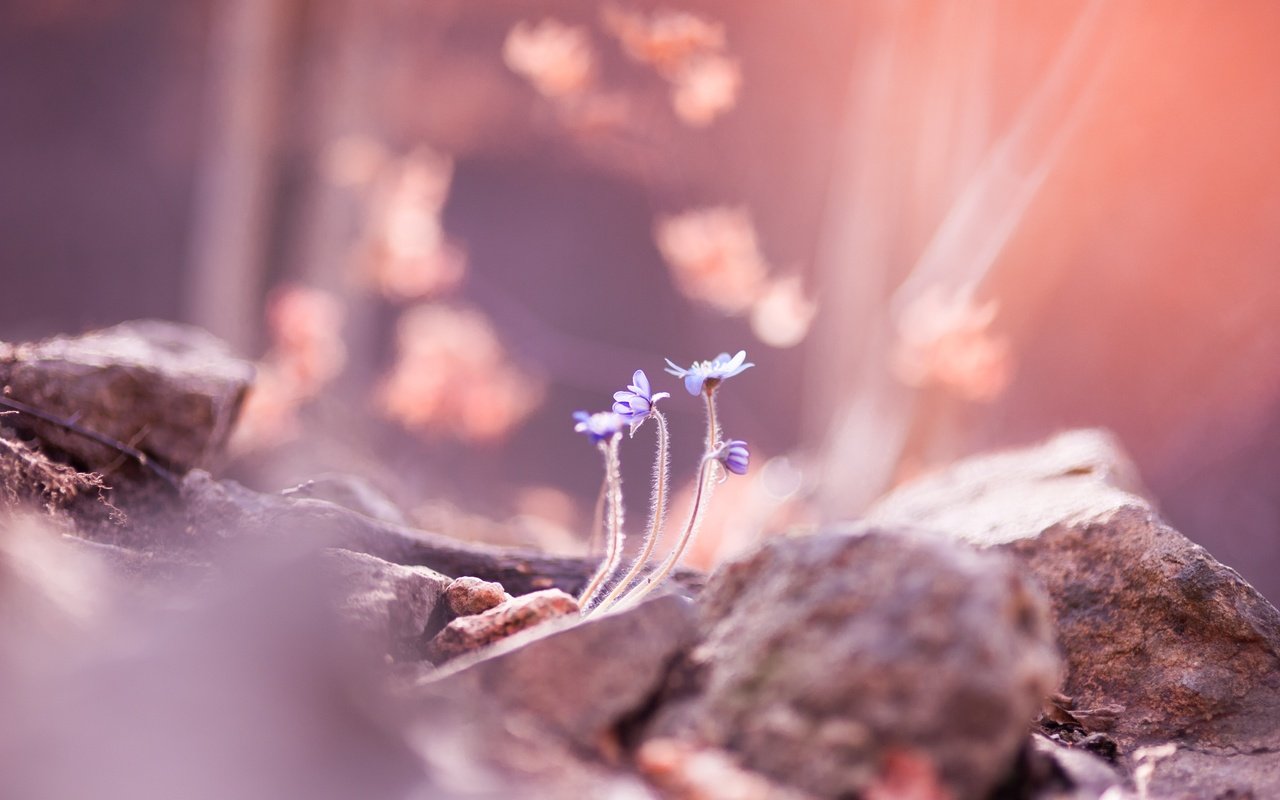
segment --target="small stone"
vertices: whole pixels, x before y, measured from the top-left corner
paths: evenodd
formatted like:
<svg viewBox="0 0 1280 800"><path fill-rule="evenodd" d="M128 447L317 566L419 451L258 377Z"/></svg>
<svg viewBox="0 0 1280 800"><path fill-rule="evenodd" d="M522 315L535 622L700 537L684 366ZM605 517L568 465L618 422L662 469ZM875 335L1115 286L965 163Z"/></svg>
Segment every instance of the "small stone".
<svg viewBox="0 0 1280 800"><path fill-rule="evenodd" d="M558 589L549 589L513 598L476 615L462 616L449 623L432 641L429 648L429 658L436 663L441 663L481 648L547 621L579 613L579 606L573 597Z"/></svg>
<svg viewBox="0 0 1280 800"><path fill-rule="evenodd" d="M455 579L448 587L446 593L449 606L453 613L459 617L479 614L513 599L505 591L500 583L485 581L477 577L466 576Z"/></svg>
<svg viewBox="0 0 1280 800"><path fill-rule="evenodd" d="M907 752L936 772L942 785L957 798L983 798L1012 764L1037 709L1058 680L1058 663L1046 602L1009 559L908 531L863 529L859 532L777 539L715 572L702 596L703 641L690 656L689 674L678 680L647 732L651 737L674 737L734 752L745 768L820 797L856 796L877 784L888 757Z"/></svg>

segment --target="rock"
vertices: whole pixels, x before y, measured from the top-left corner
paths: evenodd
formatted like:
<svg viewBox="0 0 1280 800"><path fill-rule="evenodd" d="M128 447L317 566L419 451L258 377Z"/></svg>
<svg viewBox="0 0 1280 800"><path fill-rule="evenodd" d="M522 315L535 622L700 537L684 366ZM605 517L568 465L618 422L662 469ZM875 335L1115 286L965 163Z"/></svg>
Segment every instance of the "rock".
<svg viewBox="0 0 1280 800"><path fill-rule="evenodd" d="M482 580L474 577L466 576L455 579L445 591L449 607L456 616L468 616L482 613L513 599L505 591L501 584Z"/></svg>
<svg viewBox="0 0 1280 800"><path fill-rule="evenodd" d="M375 519L327 501L259 493L231 481L217 480L203 470L194 470L184 477L181 489L189 539L208 542L251 535L272 536L293 533L346 549L366 553L393 563L426 566L447 575L470 576L501 583L509 593L519 595L554 587L573 595L582 590L597 567L600 559L551 556L527 550L468 542ZM702 574L690 569L676 571L671 582L686 593L696 593L702 586ZM157 549L172 544L156 541Z"/></svg>
<svg viewBox="0 0 1280 800"><path fill-rule="evenodd" d="M659 795L621 765L604 763L588 756L543 730L537 720L522 716L507 718L490 706L481 711L471 699L434 695L425 709L418 709L418 723L411 728L410 743L426 767L432 782L421 786L410 797L449 800L477 800L481 798L518 798L522 800L565 800L569 798L607 798L611 800L659 800Z"/></svg>
<svg viewBox="0 0 1280 800"><path fill-rule="evenodd" d="M1208 797L1217 800L1260 800L1277 797L1280 785L1280 752L1242 752L1238 753L1208 752L1181 747L1172 754L1151 764L1150 797L1162 800L1203 800Z"/></svg>
<svg viewBox="0 0 1280 800"><path fill-rule="evenodd" d="M336 583L335 599L339 614L362 638L375 643L397 660L421 659L426 642L435 633L430 624L443 602L450 579L428 568L396 565L371 556L339 549L328 549L322 552L322 564Z"/></svg>
<svg viewBox="0 0 1280 800"><path fill-rule="evenodd" d="M667 595L651 599L636 607L583 620L576 615L564 616L508 638L446 667L441 676L422 687L427 697L471 697L479 717L513 729L528 728L574 746L594 749L608 748L610 733L626 718L640 710L656 694L672 661L694 641L695 627L693 605L683 598Z"/></svg>
<svg viewBox="0 0 1280 800"><path fill-rule="evenodd" d="M811 796L779 785L761 775L744 770L733 756L725 750L695 745L675 739L651 739L641 746L635 756L637 768L652 782L662 789L665 797L675 800L809 800Z"/></svg>
<svg viewBox="0 0 1280 800"><path fill-rule="evenodd" d="M281 492L281 495L296 499L316 499L330 502L376 520L402 526L408 526L410 522L406 514L387 496L368 481L358 476L341 474L326 474Z"/></svg>
<svg viewBox="0 0 1280 800"><path fill-rule="evenodd" d="M1097 800L1109 790L1124 784L1124 776L1104 760L1084 749L1067 746L1037 733L1032 735L1027 756L1034 767L1028 770L1031 774L1019 775L1024 789L1028 783L1035 787L1033 797L1046 800Z"/></svg>
<svg viewBox="0 0 1280 800"><path fill-rule="evenodd" d="M68 648L78 643L96 643L103 620L109 618L114 600L115 583L109 571L98 557L78 550L49 520L31 515L7 515L0 519L0 684L8 688L14 674L38 674L66 664Z"/></svg>
<svg viewBox="0 0 1280 800"><path fill-rule="evenodd" d="M1126 459L1106 436L1089 430L1063 434L1037 447L964 460L937 474L914 480L885 497L872 510L869 518L880 523L924 526L979 546L998 548L1015 556L1048 592L1068 667L1063 691L1073 700L1070 712L1086 729L1105 730L1124 748L1172 740L1196 750L1233 754L1280 748L1280 613L1237 574L1163 522L1148 501L1130 491L1136 485ZM1280 796L1279 774L1262 795Z"/></svg>
<svg viewBox="0 0 1280 800"><path fill-rule="evenodd" d="M451 622L431 641L428 652L434 662L441 663L481 648L550 620L569 615L577 615L579 611L578 603L573 597L557 589L549 589L513 598L477 615L459 617Z"/></svg>
<svg viewBox="0 0 1280 800"><path fill-rule="evenodd" d="M210 564L193 562L174 557L169 557L131 550L123 547L84 539L64 533L61 537L64 544L69 548L94 558L112 573L123 579L134 589L143 590L158 586L191 586L207 579L212 571Z"/></svg>
<svg viewBox="0 0 1280 800"><path fill-rule="evenodd" d="M1046 604L1009 559L935 538L868 528L853 534L830 533L770 541L754 552L717 570L701 597L703 641L693 652L686 677L678 681L648 730L651 737L675 737L735 752L746 768L821 797L850 797L871 787L887 755L904 752L924 754L935 767L945 787L959 798L983 798L1011 765L1043 699L1058 681L1058 666Z"/></svg>
<svg viewBox="0 0 1280 800"><path fill-rule="evenodd" d="M222 452L254 374L251 364L233 357L224 343L200 329L161 321L137 321L76 337L60 337L37 343L0 348L0 383L7 397L45 413L70 420L85 429L132 446L176 473L207 464ZM10 419L8 424L21 425L49 445L72 456L87 469L101 471L119 465L121 453L82 435L24 413Z"/></svg>
<svg viewBox="0 0 1280 800"><path fill-rule="evenodd" d="M14 603L8 574L0 582L0 707L6 709L0 720L0 761L6 798L95 798L99 800L219 800L226 798L299 798L337 800L358 796L373 798L444 797L429 782L421 761L404 746L400 720L382 698L378 681L382 666L335 633L315 561L225 566L195 591L157 592L152 603L115 595L107 581L106 609L95 610L94 588L68 553L60 552L47 569L22 569L58 596L59 615L72 624L53 627L49 616ZM25 631L3 625L6 613L21 614Z"/></svg>

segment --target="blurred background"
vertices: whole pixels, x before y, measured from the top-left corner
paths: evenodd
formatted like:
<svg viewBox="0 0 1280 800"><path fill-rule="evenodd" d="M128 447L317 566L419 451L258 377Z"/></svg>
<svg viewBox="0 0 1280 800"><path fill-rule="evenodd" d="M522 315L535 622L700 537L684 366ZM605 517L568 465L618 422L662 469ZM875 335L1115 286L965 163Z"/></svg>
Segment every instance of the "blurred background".
<svg viewBox="0 0 1280 800"><path fill-rule="evenodd" d="M583 3L564 0L3 0L0 12L0 339L29 339L153 316L206 326L260 368L227 474L269 490L332 472L360 475L412 513L417 523L454 535L580 551L599 480L598 453L571 430L571 411L604 409L637 367L670 392L676 484L691 481L701 436L701 409L660 368L744 349L756 364L721 392L726 433L753 442L753 474L724 485L693 560L704 566L782 527L853 517L893 483L976 451L1034 442L1068 426L1107 426L1125 445L1169 520L1271 596L1280 597L1280 125L1280 6L1269 0L848 2L747 0ZM651 430L623 445L632 520L642 516L650 466Z"/></svg>

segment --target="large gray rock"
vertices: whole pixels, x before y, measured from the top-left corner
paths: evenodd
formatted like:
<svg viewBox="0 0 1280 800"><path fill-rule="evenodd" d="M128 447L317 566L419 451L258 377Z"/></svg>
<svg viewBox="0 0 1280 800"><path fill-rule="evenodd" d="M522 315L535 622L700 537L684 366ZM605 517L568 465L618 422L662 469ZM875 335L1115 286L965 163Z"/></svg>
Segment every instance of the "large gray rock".
<svg viewBox="0 0 1280 800"><path fill-rule="evenodd" d="M649 739L635 753L635 766L651 783L662 789L664 797L680 800L813 800L812 795L779 784L762 775L745 770L731 753L721 749L674 739ZM903 797L907 795L890 795L890 797ZM920 795L921 800L930 796Z"/></svg>
<svg viewBox="0 0 1280 800"><path fill-rule="evenodd" d="M399 660L420 659L428 640L436 631L430 629L434 618L445 603L445 592L451 582L449 578L425 567L396 565L371 556L340 549L327 549L321 554L322 564L333 580L332 593L340 616L359 637Z"/></svg>
<svg viewBox="0 0 1280 800"><path fill-rule="evenodd" d="M694 652L687 671L649 729L649 736L682 738L738 753L744 767L822 797L850 797L869 788L885 758L898 754L920 755L935 766L944 785L959 798L983 798L1010 766L1045 695L1057 684L1059 670L1046 603L1009 559L911 532L867 529L853 534L832 533L774 541L715 572L702 596L704 640Z"/></svg>
<svg viewBox="0 0 1280 800"><path fill-rule="evenodd" d="M598 566L599 558L554 556L527 550L464 541L380 520L324 500L255 492L230 480L217 480L204 470L193 470L182 480L181 495L185 516L183 536L174 537L169 529L154 532L161 540L135 543L137 549L160 550L180 544L205 544L251 536L279 537L288 534L371 555L393 563L426 566L449 576L471 576L501 584L509 594L518 595L556 587L573 596L582 590ZM672 582L688 593L696 593L702 584L702 573L682 568L674 574Z"/></svg>
<svg viewBox="0 0 1280 800"><path fill-rule="evenodd" d="M1202 768L1203 781L1182 787L1194 795L1208 797L1227 790L1253 791L1256 796L1280 796L1280 774L1270 762L1251 772L1244 766L1250 759L1280 748L1280 613L1237 574L1163 522L1147 500L1131 491L1138 485L1125 457L1107 436L1090 430L1062 434L1040 446L962 461L941 472L909 482L880 501L868 516L877 523L922 525L979 546L1001 549L1017 557L1049 593L1067 669L1064 691L1073 701L1072 713L1087 729L1107 731L1126 749L1175 739L1182 750L1231 758L1230 782L1220 783Z"/></svg>
<svg viewBox="0 0 1280 800"><path fill-rule="evenodd" d="M1180 748L1172 754L1151 764L1150 797L1162 800L1257 800L1280 797L1280 752L1263 751L1255 752L1210 752L1194 748Z"/></svg>
<svg viewBox="0 0 1280 800"><path fill-rule="evenodd" d="M683 598L665 594L631 609L584 619L574 615L551 620L500 641L468 657L458 658L420 688L427 697L469 698L476 718L509 727L536 729L543 736L581 748L599 751L614 747L611 734L618 723L639 710L657 693L673 660L694 642L696 629L692 604Z"/></svg>
<svg viewBox="0 0 1280 800"><path fill-rule="evenodd" d="M1084 749L1071 747L1037 733L1032 735L1030 747L1026 757L1030 763L1028 783L1036 784L1032 796L1037 800L1098 800L1110 790L1115 795L1124 784L1124 776L1108 762Z"/></svg>
<svg viewBox="0 0 1280 800"><path fill-rule="evenodd" d="M126 323L77 337L60 337L33 344L0 345L0 382L9 398L135 448L178 473L207 463L222 451L254 374L251 364L233 357L224 343L200 329L168 322L150 320ZM32 430L41 440L74 457L89 470L102 470L120 464L120 452L58 425L22 413L8 422Z"/></svg>

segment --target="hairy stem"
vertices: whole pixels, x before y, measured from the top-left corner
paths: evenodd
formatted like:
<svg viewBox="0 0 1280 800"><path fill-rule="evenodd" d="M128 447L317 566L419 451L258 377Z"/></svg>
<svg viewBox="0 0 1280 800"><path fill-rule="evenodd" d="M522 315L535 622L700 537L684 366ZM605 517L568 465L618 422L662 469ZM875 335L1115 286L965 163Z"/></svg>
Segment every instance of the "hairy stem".
<svg viewBox="0 0 1280 800"><path fill-rule="evenodd" d="M716 385L708 380L704 385L703 394L705 401L707 416L707 437L705 449L705 453L709 454L715 451L721 439L721 432L719 428L715 398Z"/></svg>
<svg viewBox="0 0 1280 800"><path fill-rule="evenodd" d="M605 557L599 568L581 595L579 601L580 608L585 612L590 606L591 602L616 570L620 562L624 537L622 528L623 520L623 503L621 485L619 449L620 434L614 434L607 444L601 442L601 450L604 455L609 509L606 528L607 544Z"/></svg>
<svg viewBox="0 0 1280 800"><path fill-rule="evenodd" d="M704 505L712 490L711 467L715 462L710 456L704 455L699 469L694 499L687 524L675 547L661 565L633 590L623 597L622 606L629 606L637 603L666 578L678 563L688 545L692 540L702 519Z"/></svg>
<svg viewBox="0 0 1280 800"><path fill-rule="evenodd" d="M602 479L596 502L593 510L592 525L587 544L587 556L595 555L600 549L604 523L605 504L608 494L609 482L607 466Z"/></svg>
<svg viewBox="0 0 1280 800"><path fill-rule="evenodd" d="M721 431L719 426L715 394L719 382L707 381L704 385L703 394L707 418L707 436L704 457L709 460L721 444ZM720 466L719 462L715 461L708 469L708 481L716 477Z"/></svg>
<svg viewBox="0 0 1280 800"><path fill-rule="evenodd" d="M669 440L667 423L663 414L654 407L652 415L657 424L657 443L654 467L654 481L651 497L650 517L645 540L642 550L627 573L597 607L597 611L602 611L611 606L639 575L648 562L653 553L665 520L669 481Z"/></svg>

